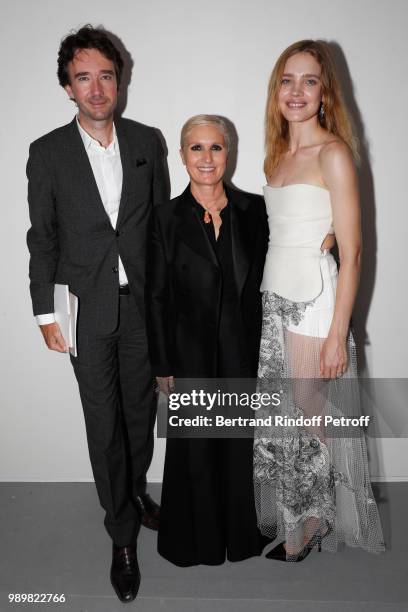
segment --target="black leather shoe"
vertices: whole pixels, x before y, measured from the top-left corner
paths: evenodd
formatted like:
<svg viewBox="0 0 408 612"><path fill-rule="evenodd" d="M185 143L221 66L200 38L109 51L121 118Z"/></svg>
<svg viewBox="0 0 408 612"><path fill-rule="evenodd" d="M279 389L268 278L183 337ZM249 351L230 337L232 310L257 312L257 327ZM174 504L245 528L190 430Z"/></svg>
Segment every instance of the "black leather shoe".
<svg viewBox="0 0 408 612"><path fill-rule="evenodd" d="M147 494L143 494L136 497L135 502L141 521L142 525L153 530L158 530L159 526L160 510L160 506Z"/></svg>
<svg viewBox="0 0 408 612"><path fill-rule="evenodd" d="M137 559L135 546L118 547L113 543L112 560L112 564L110 574L111 583L120 601L125 603L133 601L136 597L139 589L141 578Z"/></svg>

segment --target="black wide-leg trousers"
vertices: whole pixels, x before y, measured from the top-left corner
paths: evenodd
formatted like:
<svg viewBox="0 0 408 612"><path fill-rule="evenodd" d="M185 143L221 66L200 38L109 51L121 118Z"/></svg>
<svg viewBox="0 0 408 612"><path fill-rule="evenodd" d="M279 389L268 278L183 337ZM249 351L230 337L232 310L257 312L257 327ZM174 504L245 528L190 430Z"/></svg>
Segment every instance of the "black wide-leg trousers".
<svg viewBox="0 0 408 612"><path fill-rule="evenodd" d="M262 535L258 528L253 483L253 438L194 438L177 439L169 438L167 442L162 491L160 521L158 536L158 552L166 559L179 566L190 566L200 564L216 565L224 563L226 558L234 562L260 555L270 540ZM249 362L237 302L223 303L219 329L218 358L218 377L226 379L255 378ZM231 393L238 390L231 382ZM252 416L249 408L244 416Z"/></svg>
<svg viewBox="0 0 408 612"><path fill-rule="evenodd" d="M144 492L146 485L146 473L151 461L153 450L153 432L156 413L156 400L153 387L153 379L149 362L145 326L132 295L118 295L119 305L119 320L115 331L107 335L95 335L88 332L79 317L78 332L78 357L70 357L78 383L84 414L90 459L100 502L106 513L104 525L116 546L126 546L134 542L140 527L140 520L132 498Z"/></svg>

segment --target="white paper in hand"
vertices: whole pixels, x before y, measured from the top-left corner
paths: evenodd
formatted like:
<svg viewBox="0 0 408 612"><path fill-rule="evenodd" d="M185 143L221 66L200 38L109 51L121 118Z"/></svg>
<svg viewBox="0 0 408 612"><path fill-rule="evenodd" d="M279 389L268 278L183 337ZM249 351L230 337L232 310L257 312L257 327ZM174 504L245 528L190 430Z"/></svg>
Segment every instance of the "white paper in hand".
<svg viewBox="0 0 408 612"><path fill-rule="evenodd" d="M69 292L70 310L70 336L72 340L72 346L70 343L70 353L76 358L78 354L77 347L77 328L78 306L78 297L71 292Z"/></svg>
<svg viewBox="0 0 408 612"><path fill-rule="evenodd" d="M65 342L69 348L71 354L76 357L77 355L77 348L76 333L78 306L78 298L69 291L69 285L55 284L54 293L54 306L55 318L60 327Z"/></svg>

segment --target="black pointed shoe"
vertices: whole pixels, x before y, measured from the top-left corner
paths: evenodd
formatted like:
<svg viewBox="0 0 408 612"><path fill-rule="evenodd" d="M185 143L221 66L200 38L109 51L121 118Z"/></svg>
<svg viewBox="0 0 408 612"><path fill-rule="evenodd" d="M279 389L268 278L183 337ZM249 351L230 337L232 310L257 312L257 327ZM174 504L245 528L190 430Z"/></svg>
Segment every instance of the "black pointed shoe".
<svg viewBox="0 0 408 612"><path fill-rule="evenodd" d="M160 506L147 494L143 494L135 497L135 502L140 518L142 525L150 529L157 531L159 527L160 511Z"/></svg>
<svg viewBox="0 0 408 612"><path fill-rule="evenodd" d="M311 551L316 545L319 552L321 552L321 547L322 539L328 535L332 530L332 526L327 525L326 532L322 535L320 530L316 531L312 537L297 554L288 554L282 542L279 544L265 555L266 558L276 560L290 562L301 562L309 555Z"/></svg>
<svg viewBox="0 0 408 612"><path fill-rule="evenodd" d="M309 554L316 543L314 540L305 545L304 548L298 552L300 553L292 554L288 554L282 542L266 554L266 558L276 560L287 562L300 562L304 560ZM321 550L321 546L319 540L318 547L319 553Z"/></svg>
<svg viewBox="0 0 408 612"><path fill-rule="evenodd" d="M135 546L118 547L113 543L112 562L110 574L111 583L120 601L126 603L133 601L136 597L139 589L141 576L140 575Z"/></svg>

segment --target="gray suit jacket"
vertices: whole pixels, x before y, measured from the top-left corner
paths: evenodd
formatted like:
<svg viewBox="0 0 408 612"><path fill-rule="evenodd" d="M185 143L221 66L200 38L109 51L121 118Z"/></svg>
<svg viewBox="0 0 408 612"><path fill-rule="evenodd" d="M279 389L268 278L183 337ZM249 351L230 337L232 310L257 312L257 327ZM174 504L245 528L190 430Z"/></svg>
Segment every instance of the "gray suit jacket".
<svg viewBox="0 0 408 612"><path fill-rule="evenodd" d="M146 256L146 232L152 206L168 199L167 182L163 149L154 129L127 119L115 120L123 171L123 184L116 229L112 225L102 203L92 169L74 118L72 122L45 135L31 144L27 168L29 205L31 226L27 234L27 242L30 253L30 291L35 315L54 311L54 283L68 284L72 292L78 296L81 320L88 329L98 333L109 333L117 325L118 309L118 255L120 254L131 288L143 317Z"/></svg>

